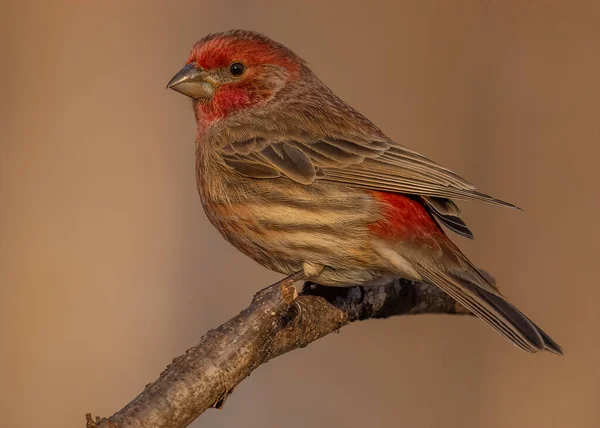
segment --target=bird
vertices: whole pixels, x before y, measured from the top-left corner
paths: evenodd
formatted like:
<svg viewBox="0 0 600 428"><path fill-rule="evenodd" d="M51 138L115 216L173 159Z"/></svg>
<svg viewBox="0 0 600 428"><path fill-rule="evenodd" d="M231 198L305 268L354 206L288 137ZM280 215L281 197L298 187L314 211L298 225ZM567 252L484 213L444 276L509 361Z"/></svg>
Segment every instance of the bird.
<svg viewBox="0 0 600 428"><path fill-rule="evenodd" d="M516 209L514 205L479 192L470 182L450 170L389 138L367 118L339 97L309 69L308 63L286 46L254 31L232 30L207 35L194 44L183 67L166 86L190 98L197 126L195 146L196 180L202 206L210 222L228 242L262 266L285 275L292 281L306 280L320 285L336 287L381 285L395 278L424 282L436 286L521 349L531 353L546 351L562 356L562 348L501 294L490 276L475 266L452 241L444 229L468 238L474 237L461 216L456 200L476 201Z"/></svg>

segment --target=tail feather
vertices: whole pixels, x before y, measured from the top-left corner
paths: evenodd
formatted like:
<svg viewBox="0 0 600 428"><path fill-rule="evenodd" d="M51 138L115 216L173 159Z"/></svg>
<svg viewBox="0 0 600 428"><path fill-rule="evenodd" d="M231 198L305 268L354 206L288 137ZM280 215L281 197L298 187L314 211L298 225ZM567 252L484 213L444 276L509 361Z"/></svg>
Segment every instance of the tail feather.
<svg viewBox="0 0 600 428"><path fill-rule="evenodd" d="M423 196L421 199L429 212L440 222L454 232L469 239L473 239L473 234L462 219L460 218L461 214L459 209L453 201L445 198L431 197Z"/></svg>
<svg viewBox="0 0 600 428"><path fill-rule="evenodd" d="M545 349L550 352L554 354L562 356L563 354L563 350L561 346L559 345L552 339L542 330L538 327L539 332L541 335L544 341Z"/></svg>
<svg viewBox="0 0 600 428"><path fill-rule="evenodd" d="M520 311L513 305L506 300L504 298L481 289L475 288L475 292L479 295L484 302L489 303L491 307L495 309L500 318L498 322L506 325L510 329L511 337L516 336L530 342L527 344L533 346L533 352L544 350L545 346L544 341L536 325L532 322Z"/></svg>
<svg viewBox="0 0 600 428"><path fill-rule="evenodd" d="M498 294L489 291L471 282L454 275L433 269L429 269L422 266L415 266L416 270L423 276L425 280L439 287L465 307L523 350L533 353L547 350L556 354L562 355L562 349L546 334L514 306Z"/></svg>

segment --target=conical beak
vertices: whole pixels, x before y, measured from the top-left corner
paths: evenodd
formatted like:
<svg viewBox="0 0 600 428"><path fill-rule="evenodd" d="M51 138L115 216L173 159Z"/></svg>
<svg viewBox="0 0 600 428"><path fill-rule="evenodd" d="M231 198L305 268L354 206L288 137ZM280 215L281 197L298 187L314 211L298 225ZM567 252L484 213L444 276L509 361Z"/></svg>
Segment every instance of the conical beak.
<svg viewBox="0 0 600 428"><path fill-rule="evenodd" d="M167 84L167 88L174 90L193 99L206 98L211 98L214 94L215 87L207 80L208 76L207 72L193 63L185 65Z"/></svg>

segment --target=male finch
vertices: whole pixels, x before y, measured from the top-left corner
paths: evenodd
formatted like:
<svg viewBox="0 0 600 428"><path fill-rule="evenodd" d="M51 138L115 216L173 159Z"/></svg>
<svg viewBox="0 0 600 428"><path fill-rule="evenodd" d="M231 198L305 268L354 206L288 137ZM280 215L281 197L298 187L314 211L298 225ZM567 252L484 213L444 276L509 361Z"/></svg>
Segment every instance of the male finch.
<svg viewBox="0 0 600 428"><path fill-rule="evenodd" d="M195 44L183 69L169 82L168 87L192 98L197 127L196 154L197 184L203 207L210 221L230 243L263 266L297 279L306 279L328 286L377 285L396 277L426 282L437 286L518 346L530 353L545 350L560 354L562 349L538 327L499 293L489 277L476 268L445 234L440 224L465 237L472 237L453 199L473 200L511 207L515 206L476 191L472 184L449 170L386 137L374 124L339 98L313 74L304 61L288 48L258 33L237 30L206 36Z"/></svg>

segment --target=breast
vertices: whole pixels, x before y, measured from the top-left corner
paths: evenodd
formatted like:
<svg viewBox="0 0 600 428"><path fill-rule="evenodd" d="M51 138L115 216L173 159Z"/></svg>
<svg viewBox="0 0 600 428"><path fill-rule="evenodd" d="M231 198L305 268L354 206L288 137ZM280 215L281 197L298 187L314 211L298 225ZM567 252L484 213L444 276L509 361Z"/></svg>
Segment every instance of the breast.
<svg viewBox="0 0 600 428"><path fill-rule="evenodd" d="M245 254L266 267L282 273L291 273L300 270L304 262L314 262L335 268L350 264L361 269L374 266L379 255L373 251L370 239L369 225L376 221L378 209L371 196L366 192L329 183L325 184L317 182L311 185L302 185L286 178L268 179L254 179L245 177L230 170L216 157L205 151L199 151L197 158L197 176L198 188L204 209L211 222L229 242Z"/></svg>

